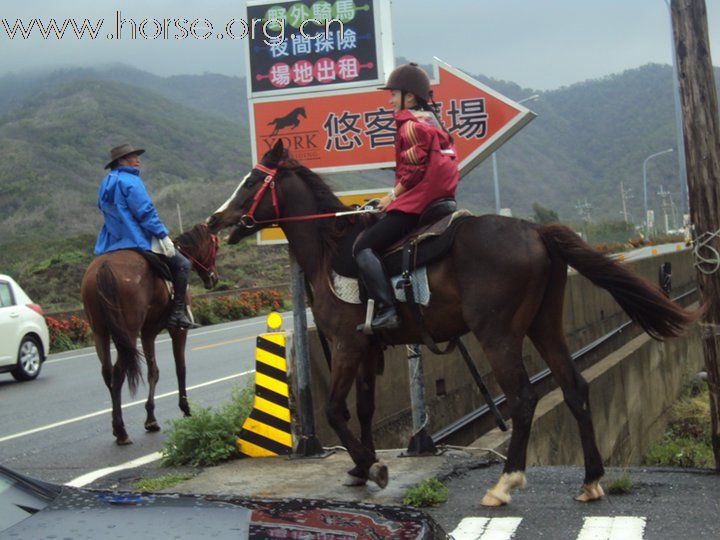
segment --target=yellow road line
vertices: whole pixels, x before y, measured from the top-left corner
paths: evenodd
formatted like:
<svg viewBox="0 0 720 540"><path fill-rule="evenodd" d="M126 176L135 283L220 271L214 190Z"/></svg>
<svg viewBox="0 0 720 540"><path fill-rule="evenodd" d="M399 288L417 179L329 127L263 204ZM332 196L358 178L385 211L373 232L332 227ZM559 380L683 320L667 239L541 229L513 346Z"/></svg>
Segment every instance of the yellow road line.
<svg viewBox="0 0 720 540"><path fill-rule="evenodd" d="M194 351L201 350L205 350L226 345L248 341L252 340L256 340L256 336L247 336L249 337L240 338L232 340L225 341L213 344L202 346L193 347L191 350Z"/></svg>

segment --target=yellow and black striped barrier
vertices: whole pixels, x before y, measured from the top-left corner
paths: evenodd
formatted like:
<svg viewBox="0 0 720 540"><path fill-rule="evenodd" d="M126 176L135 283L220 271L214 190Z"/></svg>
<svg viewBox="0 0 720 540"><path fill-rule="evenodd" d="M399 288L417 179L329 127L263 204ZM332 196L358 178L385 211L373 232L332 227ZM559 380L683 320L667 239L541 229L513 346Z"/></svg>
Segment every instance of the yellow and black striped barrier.
<svg viewBox="0 0 720 540"><path fill-rule="evenodd" d="M255 393L252 411L243 424L242 429L236 443L239 453L249 457L262 457L292 454L291 415L289 405L289 391L287 375L286 346L285 335L283 331L276 331L258 335L255 354L256 360ZM279 329L278 314L273 312L268 318L269 329Z"/></svg>

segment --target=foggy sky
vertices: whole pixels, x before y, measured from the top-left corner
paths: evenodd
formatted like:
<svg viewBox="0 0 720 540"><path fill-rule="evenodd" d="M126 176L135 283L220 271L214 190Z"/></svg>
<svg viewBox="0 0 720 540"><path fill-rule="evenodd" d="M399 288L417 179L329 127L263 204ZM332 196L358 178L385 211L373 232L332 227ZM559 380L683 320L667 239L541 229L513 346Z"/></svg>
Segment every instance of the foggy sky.
<svg viewBox="0 0 720 540"><path fill-rule="evenodd" d="M515 82L525 87L545 90L624 71L650 62L671 64L671 44L669 14L664 0L392 0L393 29L396 55L427 64L434 55L467 72ZM245 76L244 41L210 39L203 41L190 38L182 40L108 40L106 36L115 23L116 12L139 21L145 18L208 18L217 28L233 18L245 18L245 0L214 0L210 2L166 0L3 0L0 4L0 23L6 18L12 26L16 18L76 18L105 19L100 39L80 41L70 34L62 40L43 40L38 34L28 40L9 40L0 24L0 75L12 72L73 66L91 66L122 62L159 75L210 73ZM720 0L706 0L714 65L720 65Z"/></svg>

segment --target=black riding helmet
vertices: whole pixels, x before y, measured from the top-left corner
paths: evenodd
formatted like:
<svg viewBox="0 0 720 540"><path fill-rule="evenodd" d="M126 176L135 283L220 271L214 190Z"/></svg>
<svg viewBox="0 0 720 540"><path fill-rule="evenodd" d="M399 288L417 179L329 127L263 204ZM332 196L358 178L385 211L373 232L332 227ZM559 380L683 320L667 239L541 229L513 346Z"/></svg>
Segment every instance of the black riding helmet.
<svg viewBox="0 0 720 540"><path fill-rule="evenodd" d="M385 86L378 88L384 90L398 90L414 94L418 98L427 103L431 100L431 90L430 79L423 69L419 67L417 63L412 62L400 66L392 71Z"/></svg>

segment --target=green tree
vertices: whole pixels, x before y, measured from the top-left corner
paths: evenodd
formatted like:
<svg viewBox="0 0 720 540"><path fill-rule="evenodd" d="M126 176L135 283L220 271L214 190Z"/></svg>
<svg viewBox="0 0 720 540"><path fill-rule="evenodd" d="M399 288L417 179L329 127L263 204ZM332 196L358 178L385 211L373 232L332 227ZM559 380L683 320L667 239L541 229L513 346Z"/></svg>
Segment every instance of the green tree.
<svg viewBox="0 0 720 540"><path fill-rule="evenodd" d="M540 224L560 223L559 217L556 211L546 208L539 204L540 203L534 202L532 207L534 214L534 221Z"/></svg>

